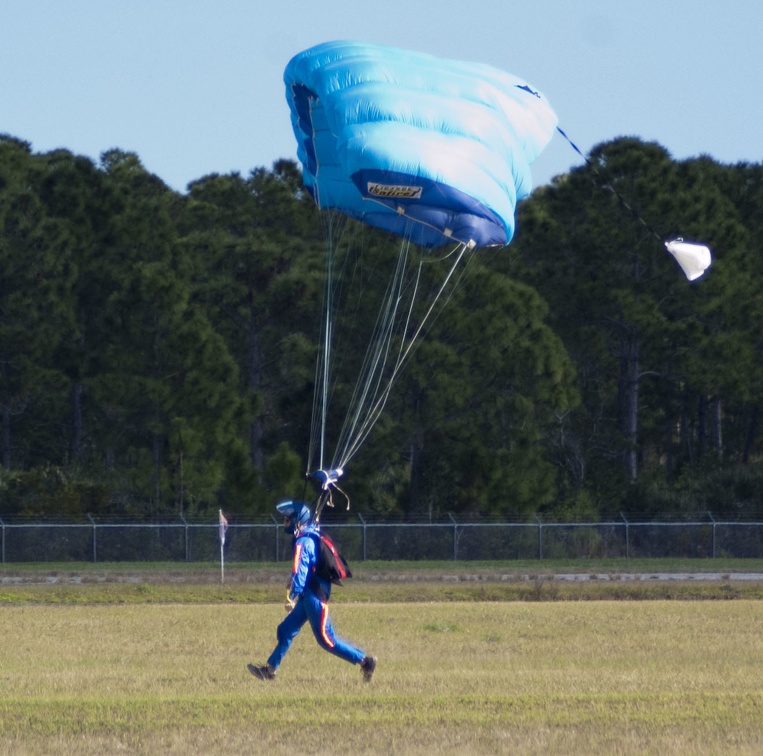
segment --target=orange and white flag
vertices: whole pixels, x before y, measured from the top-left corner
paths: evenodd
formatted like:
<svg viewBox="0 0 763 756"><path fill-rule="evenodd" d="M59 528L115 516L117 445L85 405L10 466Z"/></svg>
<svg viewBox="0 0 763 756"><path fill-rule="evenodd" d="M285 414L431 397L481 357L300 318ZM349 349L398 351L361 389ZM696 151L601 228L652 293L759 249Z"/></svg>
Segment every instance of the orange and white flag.
<svg viewBox="0 0 763 756"><path fill-rule="evenodd" d="M219 512L219 536L221 545L225 545L225 539L226 533L228 526L228 522L220 509Z"/></svg>

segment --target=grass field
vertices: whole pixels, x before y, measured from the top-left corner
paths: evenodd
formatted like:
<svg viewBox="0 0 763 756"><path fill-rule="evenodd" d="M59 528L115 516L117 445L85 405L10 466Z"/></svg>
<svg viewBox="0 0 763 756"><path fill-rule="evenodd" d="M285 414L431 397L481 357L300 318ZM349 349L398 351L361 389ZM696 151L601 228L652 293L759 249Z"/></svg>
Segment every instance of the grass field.
<svg viewBox="0 0 763 756"><path fill-rule="evenodd" d="M384 579L369 574L344 590L332 609L337 630L380 658L373 683L363 684L359 670L321 651L307 629L297 640L272 684L255 680L244 669L248 661L264 662L274 642L274 631L283 614L277 570L261 573L256 584L242 579L224 588L198 576L177 584L155 569L142 583L120 582L118 573L91 572L90 580L69 582L87 571L55 572L65 582L49 584L50 572L42 570L39 583L3 584L0 594L0 753L144 754L359 753L760 754L763 748L763 602L742 593L711 595L732 600L698 600L694 593L673 601L640 593L637 600L575 600L574 587L562 586L563 596L529 583L527 595L514 599L482 598L485 583L458 584L475 595L442 596L433 566L423 582L399 580L402 569ZM19 575L19 570L4 568L0 577Z"/></svg>

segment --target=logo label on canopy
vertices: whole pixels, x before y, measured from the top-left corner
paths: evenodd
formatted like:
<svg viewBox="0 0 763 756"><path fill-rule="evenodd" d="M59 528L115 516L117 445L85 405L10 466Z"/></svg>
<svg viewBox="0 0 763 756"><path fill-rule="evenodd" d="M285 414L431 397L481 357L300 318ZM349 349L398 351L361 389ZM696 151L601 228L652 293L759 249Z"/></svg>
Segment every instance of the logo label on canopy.
<svg viewBox="0 0 763 756"><path fill-rule="evenodd" d="M423 187L400 185L393 185L383 184L376 182L367 182L367 190L370 195L381 198L388 199L409 199L414 200L421 199Z"/></svg>

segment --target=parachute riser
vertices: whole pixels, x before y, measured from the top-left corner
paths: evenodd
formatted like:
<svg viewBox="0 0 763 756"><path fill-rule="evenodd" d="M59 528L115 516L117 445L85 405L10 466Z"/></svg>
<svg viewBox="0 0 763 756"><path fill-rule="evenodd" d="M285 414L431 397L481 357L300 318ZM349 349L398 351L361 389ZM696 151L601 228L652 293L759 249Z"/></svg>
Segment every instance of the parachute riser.
<svg viewBox="0 0 763 756"><path fill-rule="evenodd" d="M333 508L334 504L333 496L335 491L342 495L347 503L347 511L350 507L350 500L348 495L338 486L337 481L343 474L343 468L335 468L327 470L320 469L307 474L306 479L312 482L318 490L318 495L314 502L313 507L314 511L313 520L318 525L324 507L327 505Z"/></svg>
<svg viewBox="0 0 763 756"><path fill-rule="evenodd" d="M333 492L335 491L342 495L346 502L346 511L350 510L350 497L340 487L335 484L331 484L328 488L320 493L314 503L314 515L313 520L316 525L319 524L321 515L325 506L334 507Z"/></svg>

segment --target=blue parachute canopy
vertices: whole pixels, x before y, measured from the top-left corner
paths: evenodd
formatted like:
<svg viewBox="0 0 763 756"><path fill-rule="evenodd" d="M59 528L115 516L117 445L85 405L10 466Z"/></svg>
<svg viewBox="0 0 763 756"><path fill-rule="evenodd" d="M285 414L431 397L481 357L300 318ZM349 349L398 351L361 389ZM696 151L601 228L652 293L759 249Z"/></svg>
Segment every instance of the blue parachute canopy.
<svg viewBox="0 0 763 756"><path fill-rule="evenodd" d="M286 67L284 80L305 183L319 207L333 209L431 248L453 240L474 246L506 245L514 233L514 214L517 201L528 195L532 187L529 165L552 138L558 120L544 97L523 80L486 65L445 60L418 53L376 45L341 41L320 44L295 56Z"/></svg>

